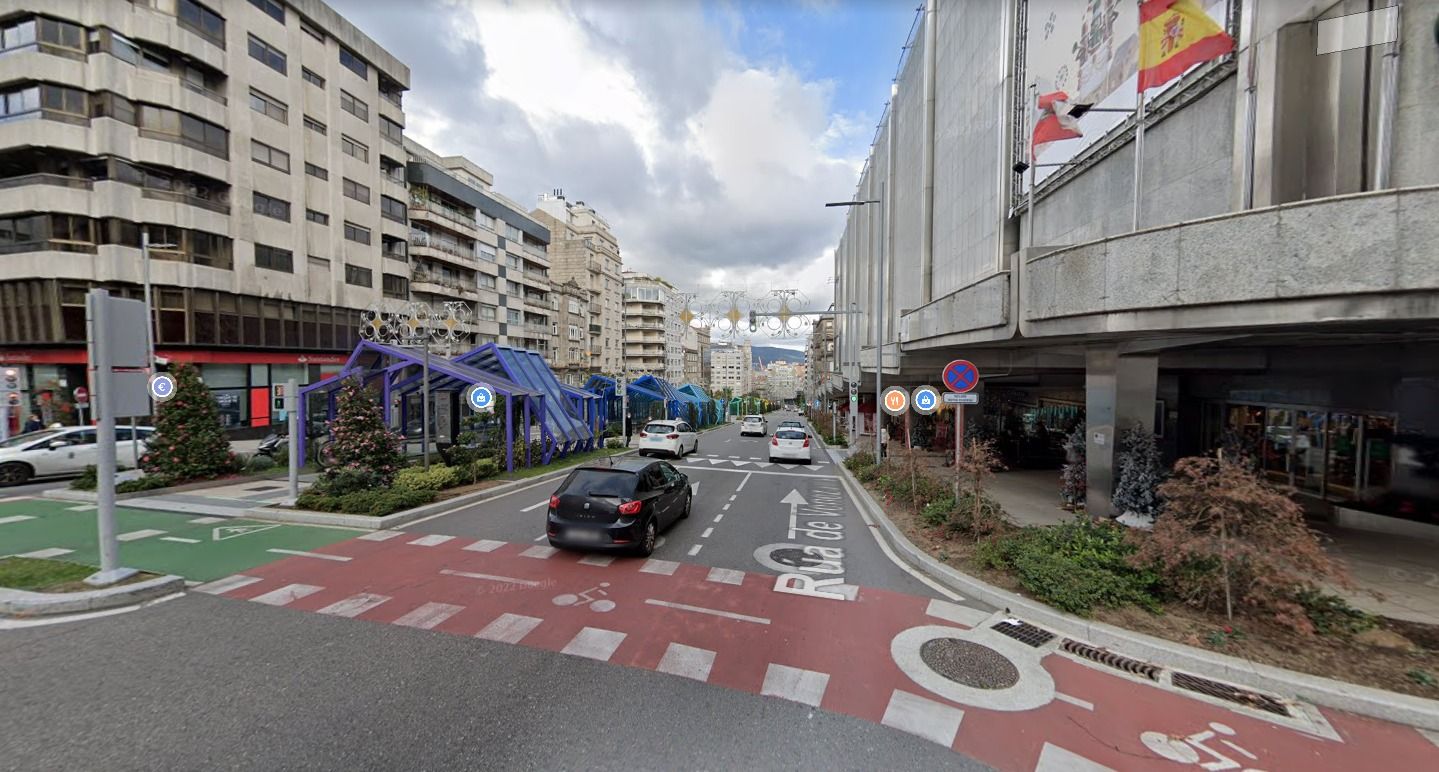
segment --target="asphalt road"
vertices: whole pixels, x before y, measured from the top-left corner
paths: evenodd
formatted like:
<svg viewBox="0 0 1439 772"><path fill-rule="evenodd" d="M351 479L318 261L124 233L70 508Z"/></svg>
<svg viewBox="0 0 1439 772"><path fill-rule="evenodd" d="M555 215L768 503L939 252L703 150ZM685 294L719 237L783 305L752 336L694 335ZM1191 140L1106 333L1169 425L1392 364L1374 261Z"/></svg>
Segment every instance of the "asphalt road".
<svg viewBox="0 0 1439 772"><path fill-rule="evenodd" d="M49 489L67 487L73 478L66 477L64 478L49 478L20 485L0 487L0 499L19 496L38 496L44 491Z"/></svg>

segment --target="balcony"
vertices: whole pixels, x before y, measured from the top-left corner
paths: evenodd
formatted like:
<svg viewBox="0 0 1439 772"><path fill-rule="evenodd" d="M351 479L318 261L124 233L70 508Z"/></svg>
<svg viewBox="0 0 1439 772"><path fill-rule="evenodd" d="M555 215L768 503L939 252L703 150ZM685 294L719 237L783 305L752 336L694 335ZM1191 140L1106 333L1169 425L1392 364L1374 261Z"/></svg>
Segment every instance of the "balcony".
<svg viewBox="0 0 1439 772"><path fill-rule="evenodd" d="M409 242L411 250L422 249L432 250L442 256L453 258L465 265L473 267L478 261L474 250L449 240L439 238L429 232L411 229Z"/></svg>
<svg viewBox="0 0 1439 772"><path fill-rule="evenodd" d="M522 251L526 254L544 260L548 260L547 248L528 243L522 243Z"/></svg>
<svg viewBox="0 0 1439 772"><path fill-rule="evenodd" d="M411 292L475 300L478 299L478 291L472 287L468 287L462 282L456 279L419 271L416 271L411 278L410 285Z"/></svg>
<svg viewBox="0 0 1439 772"><path fill-rule="evenodd" d="M93 190L93 182L87 179L58 174L46 173L35 173L14 177L0 179L0 189L29 186L30 185L46 185L85 190Z"/></svg>
<svg viewBox="0 0 1439 772"><path fill-rule="evenodd" d="M473 237L477 235L478 225L474 217L466 215L460 212L437 205L425 199L417 200L412 197L408 207L411 218L432 221L440 225L454 229L464 229L458 231L465 235Z"/></svg>

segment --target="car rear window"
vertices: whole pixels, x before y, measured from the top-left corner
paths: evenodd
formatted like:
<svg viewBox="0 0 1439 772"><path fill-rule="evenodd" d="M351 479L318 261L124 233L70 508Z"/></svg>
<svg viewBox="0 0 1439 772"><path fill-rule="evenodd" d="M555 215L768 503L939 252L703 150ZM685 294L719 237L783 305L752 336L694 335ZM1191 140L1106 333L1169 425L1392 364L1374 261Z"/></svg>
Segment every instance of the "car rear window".
<svg viewBox="0 0 1439 772"><path fill-rule="evenodd" d="M561 489L560 493L597 496L628 497L634 493L638 477L632 472L622 470L580 469L571 474Z"/></svg>
<svg viewBox="0 0 1439 772"><path fill-rule="evenodd" d="M776 432L776 437L780 439L791 440L801 440L806 439L806 435L804 431L789 429L783 429Z"/></svg>
<svg viewBox="0 0 1439 772"><path fill-rule="evenodd" d="M646 425L644 430L648 433L666 434L676 431L673 425L660 423L651 423Z"/></svg>
<svg viewBox="0 0 1439 772"><path fill-rule="evenodd" d="M762 417L754 416L748 416L744 419L746 423L747 422L758 423L764 420Z"/></svg>

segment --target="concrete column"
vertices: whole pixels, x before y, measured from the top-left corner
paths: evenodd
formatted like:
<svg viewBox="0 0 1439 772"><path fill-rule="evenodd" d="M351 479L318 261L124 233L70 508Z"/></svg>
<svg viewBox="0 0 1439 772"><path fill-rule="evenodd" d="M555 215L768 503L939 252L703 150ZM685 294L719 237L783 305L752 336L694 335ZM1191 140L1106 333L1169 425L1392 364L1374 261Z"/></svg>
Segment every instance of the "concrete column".
<svg viewBox="0 0 1439 772"><path fill-rule="evenodd" d="M1155 354L1120 356L1114 347L1093 348L1086 352L1086 460L1087 482L1086 509L1094 516L1113 517L1112 495L1118 478L1116 445L1120 434L1137 424L1152 432L1157 390L1158 358Z"/></svg>

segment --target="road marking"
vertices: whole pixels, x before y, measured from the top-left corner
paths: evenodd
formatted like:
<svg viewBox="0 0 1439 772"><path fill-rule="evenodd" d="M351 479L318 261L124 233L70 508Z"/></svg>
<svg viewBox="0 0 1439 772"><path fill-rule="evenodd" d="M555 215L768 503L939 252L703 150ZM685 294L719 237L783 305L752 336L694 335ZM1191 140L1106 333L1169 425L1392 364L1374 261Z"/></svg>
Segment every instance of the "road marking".
<svg viewBox="0 0 1439 772"><path fill-rule="evenodd" d="M755 465L762 468L766 468L772 465L772 462L764 461L755 461Z"/></svg>
<svg viewBox="0 0 1439 772"><path fill-rule="evenodd" d="M343 555L327 555L322 552L307 552L303 550L284 550L277 547L265 550L267 552L273 552L282 555L293 555L304 558L318 558L321 560L332 560L338 563L347 563L351 560Z"/></svg>
<svg viewBox="0 0 1439 772"><path fill-rule="evenodd" d="M731 505L732 504L728 503L727 503L722 506L722 512L728 512Z"/></svg>
<svg viewBox="0 0 1439 772"><path fill-rule="evenodd" d="M1043 747L1034 772L1116 772L1111 768L1100 764L1071 751L1046 742Z"/></svg>
<svg viewBox="0 0 1439 772"><path fill-rule="evenodd" d="M701 534L701 538L707 538L711 535L713 531L713 527L705 528L705 531Z"/></svg>
<svg viewBox="0 0 1439 772"><path fill-rule="evenodd" d="M665 653L656 669L661 672L688 678L703 682L707 681L716 655L713 651L672 642L668 646Z"/></svg>
<svg viewBox="0 0 1439 772"><path fill-rule="evenodd" d="M533 541L538 542L545 540L547 538L547 534L540 534L542 535L536 537Z"/></svg>
<svg viewBox="0 0 1439 772"><path fill-rule="evenodd" d="M82 512L94 510L98 508L97 505L91 504L83 504L66 508L67 511Z"/></svg>
<svg viewBox="0 0 1439 772"><path fill-rule="evenodd" d="M1439 747L1439 731L1419 729L1418 731L1422 735L1437 747Z"/></svg>
<svg viewBox="0 0 1439 772"><path fill-rule="evenodd" d="M375 531L361 535L357 539L368 541L374 541L379 542L406 535L406 532L402 531L389 530L387 531Z"/></svg>
<svg viewBox="0 0 1439 772"><path fill-rule="evenodd" d="M20 496L16 496L0 498L0 503L27 500L32 497L22 495Z"/></svg>
<svg viewBox="0 0 1439 772"><path fill-rule="evenodd" d="M23 515L13 515L15 516L0 517L0 524L8 524L33 519L33 516Z"/></svg>
<svg viewBox="0 0 1439 772"><path fill-rule="evenodd" d="M1055 692L1055 698L1062 701L1090 711L1095 709L1094 704L1090 702L1073 696L1058 692Z"/></svg>
<svg viewBox="0 0 1439 772"><path fill-rule="evenodd" d="M744 621L767 625L771 623L770 619L721 610L653 599L646 599L646 604L722 617L739 621Z"/></svg>
<svg viewBox="0 0 1439 772"><path fill-rule="evenodd" d="M258 577L248 576L241 574L235 574L195 587L195 591L208 594L219 595L263 580Z"/></svg>
<svg viewBox="0 0 1439 772"><path fill-rule="evenodd" d="M918 571L899 559L881 536L877 525L865 510L864 502L847 479L840 477L840 484L860 515L872 537L881 550L891 562L919 581L942 595L955 601L963 600L962 596L941 585L923 573Z"/></svg>
<svg viewBox="0 0 1439 772"><path fill-rule="evenodd" d="M788 477L801 477L809 479L837 479L837 475L822 474L815 472L805 472L801 473L774 471L761 471L704 467L694 467L690 472L707 472L711 471L724 473L745 474L755 474Z"/></svg>
<svg viewBox="0 0 1439 772"><path fill-rule="evenodd" d="M408 542L408 544L418 546L429 547L443 544L455 538L455 536L439 534L430 534Z"/></svg>
<svg viewBox="0 0 1439 772"><path fill-rule="evenodd" d="M468 578L481 579L505 583L516 584L533 587L541 585L541 582L537 581L480 573L462 571L450 569L441 569L439 573L446 575Z"/></svg>
<svg viewBox="0 0 1439 772"><path fill-rule="evenodd" d="M762 695L779 697L815 707L820 706L829 678L828 674L771 663L768 667L761 691Z"/></svg>
<svg viewBox="0 0 1439 772"><path fill-rule="evenodd" d="M796 465L788 464L775 464L780 467L787 470L791 470L796 468Z"/></svg>
<svg viewBox="0 0 1439 772"><path fill-rule="evenodd" d="M737 496L737 494L732 494L731 496L730 494L728 501L732 502L736 500Z"/></svg>
<svg viewBox="0 0 1439 772"><path fill-rule="evenodd" d="M162 541L174 542L178 543L193 544L201 543L201 540L181 537L164 536L159 538Z"/></svg>
<svg viewBox="0 0 1439 772"><path fill-rule="evenodd" d="M736 489L736 493L743 490L743 489L749 480L751 475L754 474L751 472L746 472L744 477L739 484Z"/></svg>
<svg viewBox="0 0 1439 772"><path fill-rule="evenodd" d="M625 633L598 628L585 627L560 651L562 653L580 656L607 662L626 637Z"/></svg>
<svg viewBox="0 0 1439 772"><path fill-rule="evenodd" d="M926 610L927 615L962 625L971 628L977 627L992 615L993 613L936 599L931 599Z"/></svg>
<svg viewBox="0 0 1439 772"><path fill-rule="evenodd" d="M488 640L512 644L516 644L543 621L539 618L509 613L504 613L478 632L475 637Z"/></svg>
<svg viewBox="0 0 1439 772"><path fill-rule="evenodd" d="M589 555L580 559L578 563L592 566L605 567L609 566L614 560L614 556L604 555Z"/></svg>
<svg viewBox="0 0 1439 772"><path fill-rule="evenodd" d="M651 558L647 560L644 565L640 568L640 572L645 573L668 575L673 575L678 567L679 563L665 560Z"/></svg>
<svg viewBox="0 0 1439 772"><path fill-rule="evenodd" d="M739 460L731 462L737 467L744 466L753 462L747 461L742 461Z"/></svg>
<svg viewBox="0 0 1439 772"><path fill-rule="evenodd" d="M303 584L291 584L250 599L258 603L275 606L285 606L292 602L306 597L322 590L322 587Z"/></svg>
<svg viewBox="0 0 1439 772"><path fill-rule="evenodd" d="M206 525L225 521L225 518L217 517L200 517L189 520L188 523L193 524L199 524Z"/></svg>
<svg viewBox="0 0 1439 772"><path fill-rule="evenodd" d="M712 465L719 465L717 464L727 463L726 459L714 458L708 459Z"/></svg>
<svg viewBox="0 0 1439 772"><path fill-rule="evenodd" d="M118 535L116 539L123 542L133 541L167 533L163 530L151 529L143 529Z"/></svg>
<svg viewBox="0 0 1439 772"><path fill-rule="evenodd" d="M389 596L366 593L361 593L334 603L319 610L318 613L349 618L353 618L390 600Z"/></svg>
<svg viewBox="0 0 1439 772"><path fill-rule="evenodd" d="M396 620L393 624L427 630L435 627L463 609L463 606L434 602L427 602Z"/></svg>
<svg viewBox="0 0 1439 772"><path fill-rule="evenodd" d="M689 556L696 556L701 550L703 545L697 544L692 546L688 553Z"/></svg>
<svg viewBox="0 0 1439 772"><path fill-rule="evenodd" d="M212 530L212 541L218 541L236 538L280 527L279 523L269 525L250 525L218 526Z"/></svg>
<svg viewBox="0 0 1439 772"><path fill-rule="evenodd" d="M737 570L717 567L711 569L706 577L706 581L734 585L741 585L743 581L744 573Z"/></svg>
<svg viewBox="0 0 1439 772"><path fill-rule="evenodd" d="M492 552L502 546L504 542L495 540L483 539L477 541L462 548L465 551L487 552Z"/></svg>
<svg viewBox="0 0 1439 772"><path fill-rule="evenodd" d="M532 488L553 483L555 479L542 479L533 483L497 496L493 499L483 502L476 502L461 504L450 509L410 521L407 525L413 527L426 522L443 517L484 504L488 504L494 501L521 493Z"/></svg>
<svg viewBox="0 0 1439 772"><path fill-rule="evenodd" d="M59 548L48 548L17 555L16 557L43 559L48 559L71 553L75 550Z"/></svg>
<svg viewBox="0 0 1439 772"><path fill-rule="evenodd" d="M520 510L522 512L529 512L539 508L548 505L549 499L545 499L535 504L525 507Z"/></svg>
<svg viewBox="0 0 1439 772"><path fill-rule="evenodd" d="M894 690L882 720L882 724L932 741L946 747L952 747L965 711L935 701L899 690Z"/></svg>
<svg viewBox="0 0 1439 772"><path fill-rule="evenodd" d="M741 457L736 455L732 455L727 458L732 459L738 459Z"/></svg>
<svg viewBox="0 0 1439 772"><path fill-rule="evenodd" d="M551 557L560 550L552 546L543 545L529 547L521 553L521 556L539 559L547 559Z"/></svg>
<svg viewBox="0 0 1439 772"><path fill-rule="evenodd" d="M720 514L716 515L713 522L717 523L721 522L724 516L723 512Z"/></svg>

